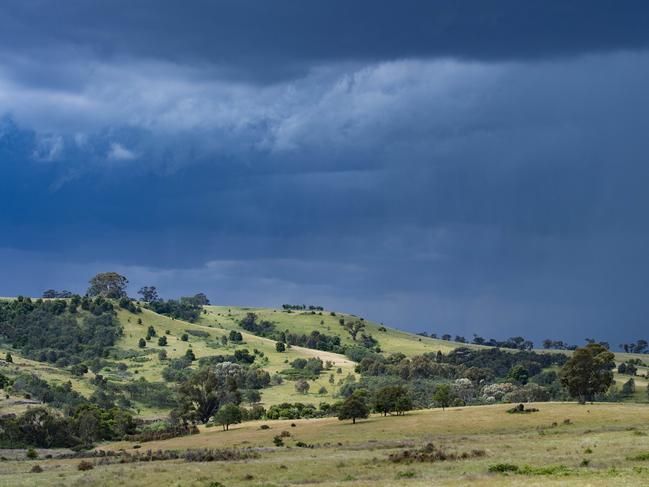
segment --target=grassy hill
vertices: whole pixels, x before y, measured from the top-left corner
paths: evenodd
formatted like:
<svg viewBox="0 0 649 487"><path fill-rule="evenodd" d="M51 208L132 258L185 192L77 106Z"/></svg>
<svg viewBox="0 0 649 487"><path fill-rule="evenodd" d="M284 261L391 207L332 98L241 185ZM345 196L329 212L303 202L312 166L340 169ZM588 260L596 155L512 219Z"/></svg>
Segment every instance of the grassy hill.
<svg viewBox="0 0 649 487"><path fill-rule="evenodd" d="M232 354L236 350L246 349L258 352L257 361L271 374L281 373L294 359L316 357L333 364L332 369L324 372L315 380L310 382L311 388L307 394L297 393L291 380L262 390L262 403L265 407L284 402L302 402L316 404L335 400L340 380L349 375L357 376L354 371L355 364L343 355L295 346L282 353L276 352L275 341L245 332L239 325L247 313L253 312L262 320L269 320L279 329L307 335L314 331L333 336L339 336L343 344L350 345L354 343L349 334L340 323L341 319L347 322L362 319L352 314L329 311L290 311L268 308L206 306L196 324L168 317L143 308L141 313L133 313L121 308L116 313L124 331L115 348L133 356L116 359L97 373L118 384L143 378L151 382L163 382L162 372L169 360L161 360L157 352L164 349L169 359L183 357L190 347L198 358L219 354ZM377 339L384 354L399 353L411 356L440 351L447 353L460 346L477 349L485 347L430 338L387 327L364 319L365 332ZM95 374L90 372L82 377L73 376L67 370L24 358L13 350L14 364L6 364L5 372L15 375L21 372L31 372L50 382L59 384L70 381L75 390L88 397L95 389L91 382ZM4 411L19 412L28 406L21 397L12 396L0 400L0 409ZM638 402L647 402L647 380L636 376L636 392L623 400ZM165 415L167 410L136 403L138 414L144 417L155 417ZM244 342L222 345L221 338L232 330L240 331ZM146 335L149 326L154 326L157 335L149 341L144 349L138 348L138 341ZM616 361L620 362L635 358L644 359L644 355L636 354L616 353ZM157 346L157 337L165 335L169 344L164 347ZM630 377L615 373L616 382L620 385ZM645 375L647 368L640 366L637 373ZM0 344L0 354L10 350ZM188 334L188 341L181 340L182 334ZM120 362L126 366L126 371L118 368ZM564 351L552 351L548 353L571 353ZM334 383L330 383L329 377L333 373ZM318 393L324 387L327 393Z"/></svg>

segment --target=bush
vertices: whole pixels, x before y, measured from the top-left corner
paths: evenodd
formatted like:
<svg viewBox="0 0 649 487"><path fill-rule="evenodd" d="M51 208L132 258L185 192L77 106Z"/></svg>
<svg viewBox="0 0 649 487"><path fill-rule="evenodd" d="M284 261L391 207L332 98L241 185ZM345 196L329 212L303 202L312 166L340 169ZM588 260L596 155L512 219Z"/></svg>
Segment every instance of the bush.
<svg viewBox="0 0 649 487"><path fill-rule="evenodd" d="M81 471L86 471L91 470L95 467L94 466L91 462L84 460L83 460L78 464L77 469Z"/></svg>
<svg viewBox="0 0 649 487"><path fill-rule="evenodd" d="M43 471L43 470L39 465L35 465L31 468L30 472L33 473L42 473Z"/></svg>
<svg viewBox="0 0 649 487"><path fill-rule="evenodd" d="M38 454L36 450L33 448L29 448L26 452L26 458L30 459L34 459L38 458Z"/></svg>
<svg viewBox="0 0 649 487"><path fill-rule="evenodd" d="M490 465L488 469L489 472L496 473L518 472L520 468L516 465L507 463L497 463L499 464Z"/></svg>
<svg viewBox="0 0 649 487"><path fill-rule="evenodd" d="M275 437L274 435L273 441L274 445L278 447L284 446L284 442L282 437L276 435Z"/></svg>
<svg viewBox="0 0 649 487"><path fill-rule="evenodd" d="M514 407L507 410L508 413L516 414L525 413L530 413L537 412L540 410L536 408L525 408L524 404L521 403Z"/></svg>
<svg viewBox="0 0 649 487"><path fill-rule="evenodd" d="M449 452L437 447L434 444L430 443L419 449L412 449L404 450L398 453L390 454L389 460L396 463L427 462L431 462L451 460L458 460L483 457L486 455L486 451L476 449L466 452L459 453L455 452Z"/></svg>

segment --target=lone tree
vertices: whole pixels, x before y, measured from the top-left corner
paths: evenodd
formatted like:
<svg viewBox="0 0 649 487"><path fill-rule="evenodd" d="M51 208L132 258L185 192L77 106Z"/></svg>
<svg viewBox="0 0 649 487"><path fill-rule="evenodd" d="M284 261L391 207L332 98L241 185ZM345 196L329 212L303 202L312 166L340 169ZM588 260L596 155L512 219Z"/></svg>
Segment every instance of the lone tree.
<svg viewBox="0 0 649 487"><path fill-rule="evenodd" d="M161 346L167 346L167 337L163 335L158 340L158 345Z"/></svg>
<svg viewBox="0 0 649 487"><path fill-rule="evenodd" d="M146 346L146 340L144 338L140 338L138 342L138 347L141 348L145 348Z"/></svg>
<svg viewBox="0 0 649 487"><path fill-rule="evenodd" d="M234 424L240 423L242 420L242 414L241 410L237 405L233 404L226 404L219 409L214 417L215 423L222 425L224 431L229 430L229 425Z"/></svg>
<svg viewBox="0 0 649 487"><path fill-rule="evenodd" d="M151 303L159 300L159 296L157 292L157 288L154 286L142 286L138 292L142 297L142 300L148 303Z"/></svg>
<svg viewBox="0 0 649 487"><path fill-rule="evenodd" d="M342 404L339 411L338 418L340 420L352 419L352 423L355 424L357 419L367 418L369 415L369 409L363 396L356 394L354 394L347 398Z"/></svg>
<svg viewBox="0 0 649 487"><path fill-rule="evenodd" d="M286 348L285 344L282 342L278 342L280 341L276 342L276 346L275 347L277 352L285 352Z"/></svg>
<svg viewBox="0 0 649 487"><path fill-rule="evenodd" d="M87 292L88 296L100 296L104 298L108 298L119 299L126 296L126 288L128 284L128 279L120 274L113 272L108 272L104 273L99 273L90 280L90 286Z"/></svg>
<svg viewBox="0 0 649 487"><path fill-rule="evenodd" d="M354 321L356 322L346 323L343 325L344 327L348 332L353 340L356 341L358 333L364 330L365 328L365 324L359 321Z"/></svg>
<svg viewBox="0 0 649 487"><path fill-rule="evenodd" d="M299 379L295 384L295 390L300 393L303 394L307 394L310 388L310 387L309 383L305 380L303 379Z"/></svg>
<svg viewBox="0 0 649 487"><path fill-rule="evenodd" d="M453 401L454 397L450 384L439 384L436 388L433 397L433 401L438 407L442 407L443 410L451 405Z"/></svg>
<svg viewBox="0 0 649 487"><path fill-rule="evenodd" d="M584 347L576 349L571 357L564 365L561 371L561 382L566 388L571 396L575 398L582 404L593 399L595 394L606 392L613 382L614 354L598 343L590 343Z"/></svg>

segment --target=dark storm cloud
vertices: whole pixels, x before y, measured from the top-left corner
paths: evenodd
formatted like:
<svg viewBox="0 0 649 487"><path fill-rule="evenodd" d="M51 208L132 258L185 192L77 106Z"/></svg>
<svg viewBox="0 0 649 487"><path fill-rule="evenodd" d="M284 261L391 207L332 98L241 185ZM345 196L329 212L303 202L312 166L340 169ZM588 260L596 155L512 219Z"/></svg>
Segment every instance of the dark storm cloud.
<svg viewBox="0 0 649 487"><path fill-rule="evenodd" d="M152 0L134 2L125 0L93 1L72 0L64 2L14 0L4 3L0 18L0 45L8 51L25 50L36 51L53 47L65 48L68 55L89 50L99 58L144 57L184 64L209 64L221 76L240 75L260 80L294 76L312 65L343 61L368 62L414 57L453 57L472 60L515 60L564 56L602 51L645 48L649 41L649 6L641 0L623 2L574 0L531 2L508 0L459 1L455 0L410 0L395 2L373 0L316 2L299 0L262 1L244 0L183 2ZM52 83L74 83L74 78L55 70L49 78ZM37 72L26 66L21 75L30 82L42 82Z"/></svg>
<svg viewBox="0 0 649 487"><path fill-rule="evenodd" d="M414 330L502 336L516 334L577 340L592 335L617 341L643 336L647 291L649 227L646 220L649 141L645 133L649 78L645 3L571 2L189 2L22 2L6 4L0 12L0 291L0 295L35 294L49 287L83 291L86 279L95 272L112 268L129 276L132 291L145 284L157 284L166 297L205 290L218 303L271 306L290 301L320 303Z"/></svg>

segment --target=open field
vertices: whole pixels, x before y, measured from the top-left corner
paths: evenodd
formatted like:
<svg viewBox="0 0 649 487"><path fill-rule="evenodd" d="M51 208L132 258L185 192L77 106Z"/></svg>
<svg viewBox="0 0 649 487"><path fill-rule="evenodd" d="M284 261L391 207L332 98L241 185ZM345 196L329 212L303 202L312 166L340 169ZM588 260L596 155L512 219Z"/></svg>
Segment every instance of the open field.
<svg viewBox="0 0 649 487"><path fill-rule="evenodd" d="M363 486L496 485L562 485L616 486L649 484L649 460L637 460L633 457L649 452L649 407L629 404L598 404L581 406L570 403L539 403L540 412L522 415L507 414L505 405L428 410L409 413L405 416L372 417L355 425L332 419L282 421L268 421L269 430L260 430L261 421L234 426L228 433L216 428L202 429L199 435L143 444L141 450L236 447L257 449L260 458L243 461L200 463L188 463L182 460L106 465L100 465L87 472L79 472L76 467L80 460L3 461L0 465L0 486L106 486L111 485L200 487L217 481L226 486L282 486L316 484L325 487L337 485ZM418 448L430 442L448 452L469 452L475 449L484 450L486 456L462 460L406 463L394 463L388 460L389 455L411 448ZM523 473L489 473L489 467L501 463L530 467ZM282 431L289 431L291 436L285 439L285 447L275 448L271 439ZM105 449L131 448L133 444L118 443L100 446ZM44 469L42 473L27 473L35 463ZM295 447L298 441L313 445L313 449Z"/></svg>

